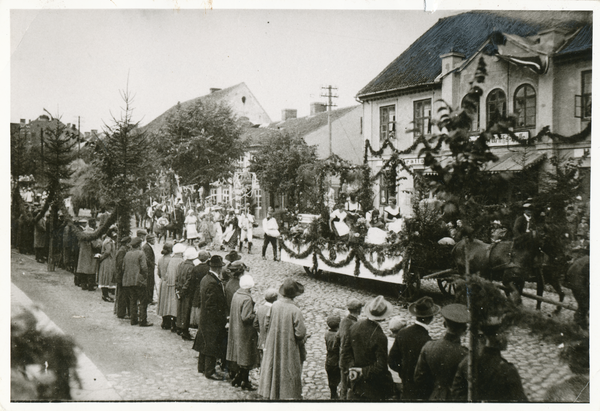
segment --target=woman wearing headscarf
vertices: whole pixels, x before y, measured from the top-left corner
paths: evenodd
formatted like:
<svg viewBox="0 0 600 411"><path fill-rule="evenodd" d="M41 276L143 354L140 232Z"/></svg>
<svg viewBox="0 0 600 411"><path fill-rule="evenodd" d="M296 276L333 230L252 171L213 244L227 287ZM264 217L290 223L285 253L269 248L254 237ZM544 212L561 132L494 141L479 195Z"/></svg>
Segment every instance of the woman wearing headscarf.
<svg viewBox="0 0 600 411"><path fill-rule="evenodd" d="M99 263L98 275L97 282L102 291L102 300L109 302L114 302L114 299L109 296L109 290L117 288L113 280L115 272L116 241L117 235L117 231L111 228L103 242L100 255L98 259Z"/></svg>
<svg viewBox="0 0 600 411"><path fill-rule="evenodd" d="M286 278L279 291L282 297L272 304L270 322L261 370L259 388L258 393L266 399L301 399L302 391L302 364L306 358L305 344L307 336L303 316L299 308L293 300L297 296L304 292L304 286L290 278Z"/></svg>
<svg viewBox="0 0 600 411"><path fill-rule="evenodd" d="M256 330L253 325L256 314L254 310L254 302L251 294L251 290L254 285L253 279L250 275L246 274L240 277L240 287L236 292L233 297L230 309L229 329L226 360L232 363L236 363L238 368L237 373L232 381L232 386L241 386L242 390L254 391L257 389L249 382L249 372L258 365L259 358L257 345L258 335Z"/></svg>
<svg viewBox="0 0 600 411"><path fill-rule="evenodd" d="M159 301L156 314L163 317L162 328L169 329L173 332L177 331L176 315L177 316L178 301L175 288L176 284L176 277L179 265L183 262L183 253L187 247L183 244L179 243L173 247L173 256L165 263L164 255L159 261L159 276L162 280L159 295Z"/></svg>

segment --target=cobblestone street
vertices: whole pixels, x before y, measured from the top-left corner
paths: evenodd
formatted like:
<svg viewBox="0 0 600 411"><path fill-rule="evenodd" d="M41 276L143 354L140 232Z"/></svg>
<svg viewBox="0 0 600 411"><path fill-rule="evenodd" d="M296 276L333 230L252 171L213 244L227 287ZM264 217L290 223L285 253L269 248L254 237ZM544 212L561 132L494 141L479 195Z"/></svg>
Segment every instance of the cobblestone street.
<svg viewBox="0 0 600 411"><path fill-rule="evenodd" d="M60 269L52 273L46 272L46 266L38 263L30 256L24 256L13 251L11 257L12 282L35 302L40 304L49 317L78 342L82 349L100 370L122 399L128 401L153 400L252 400L261 399L254 393L246 392L227 383L209 380L197 372L197 353L191 349L193 342L185 341L175 334L160 328L160 317L156 316L156 305L149 306L149 321L155 322L151 328L131 327L128 321L117 319L113 314L113 305L102 301L99 289L92 293L73 286L73 275ZM311 400L325 400L330 397L324 365L325 355L324 334L326 330L325 317L334 310L343 311L347 301L352 297L367 301L376 296L382 287L359 289L344 284L348 279L314 279L307 276L301 267L286 263L272 261L270 248L267 254L270 260L262 260L260 253L261 240L255 240L253 254L243 254L243 261L249 266L256 285L253 291L254 300L261 304L263 292L270 287L278 287L286 277L291 277L305 285L305 293L296 299L303 312L310 337L307 344L308 358L303 370L303 398ZM558 360L559 349L522 329L513 329L508 347L503 356L518 367L529 401L542 401L548 387L571 377L568 367ZM449 303L441 296L436 282L424 281L421 290L441 304ZM385 296L394 303L396 314L411 324L412 319L407 310L390 295ZM435 340L443 335L442 318L437 315L431 326L431 335ZM570 322L573 312L563 309L562 318ZM251 382L258 383L258 369L251 372ZM549 314L554 310L553 306L544 303L543 310ZM565 303L574 304L569 291ZM154 246L158 257L163 244ZM384 331L388 333L388 321L382 324ZM533 301L525 299L525 305L534 306Z"/></svg>

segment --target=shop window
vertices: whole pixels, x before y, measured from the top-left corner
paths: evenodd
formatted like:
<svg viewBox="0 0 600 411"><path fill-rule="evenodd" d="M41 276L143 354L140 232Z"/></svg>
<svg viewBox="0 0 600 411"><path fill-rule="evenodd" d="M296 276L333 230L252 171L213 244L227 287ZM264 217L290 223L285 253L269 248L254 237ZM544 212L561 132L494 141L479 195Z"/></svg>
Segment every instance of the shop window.
<svg viewBox="0 0 600 411"><path fill-rule="evenodd" d="M487 128L491 127L498 121L506 116L506 96L504 92L500 89L495 89L490 92L487 98L486 107Z"/></svg>
<svg viewBox="0 0 600 411"><path fill-rule="evenodd" d="M584 119L589 121L591 119L592 105L592 70L588 71L581 72L581 95L575 95L575 117Z"/></svg>
<svg viewBox="0 0 600 411"><path fill-rule="evenodd" d="M414 101L414 114L413 118L414 126L414 136L418 137L424 134L431 134L431 99L425 99L427 100Z"/></svg>
<svg viewBox="0 0 600 411"><path fill-rule="evenodd" d="M468 95L463 98L461 105L461 108L473 110L473 114L471 127L471 131L478 131L480 128L480 100L479 96L475 99L470 95Z"/></svg>
<svg viewBox="0 0 600 411"><path fill-rule="evenodd" d="M535 128L536 124L536 94L534 88L531 86L526 84L518 87L515 93L514 108L514 113L517 117L517 126L525 128Z"/></svg>
<svg viewBox="0 0 600 411"><path fill-rule="evenodd" d="M380 141L382 142L389 138L395 138L395 121L396 123L395 105L380 107Z"/></svg>

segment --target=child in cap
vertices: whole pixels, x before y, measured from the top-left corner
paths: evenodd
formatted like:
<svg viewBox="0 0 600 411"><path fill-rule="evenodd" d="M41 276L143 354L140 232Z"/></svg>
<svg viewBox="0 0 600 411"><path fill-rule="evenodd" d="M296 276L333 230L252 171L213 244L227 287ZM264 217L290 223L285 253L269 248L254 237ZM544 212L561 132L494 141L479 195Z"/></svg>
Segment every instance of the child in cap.
<svg viewBox="0 0 600 411"><path fill-rule="evenodd" d="M327 317L327 325L329 328L325 335L325 339L327 351L325 366L328 378L328 383L331 393L331 399L337 399L339 398L337 390L339 384L341 380L341 372L339 366L340 340L337 335L341 319L339 314L335 313Z"/></svg>

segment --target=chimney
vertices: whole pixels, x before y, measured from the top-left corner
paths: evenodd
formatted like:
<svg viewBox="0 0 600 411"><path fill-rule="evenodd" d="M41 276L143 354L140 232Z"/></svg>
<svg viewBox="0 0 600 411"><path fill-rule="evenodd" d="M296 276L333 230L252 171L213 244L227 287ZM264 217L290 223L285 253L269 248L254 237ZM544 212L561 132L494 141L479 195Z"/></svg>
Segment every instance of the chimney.
<svg viewBox="0 0 600 411"><path fill-rule="evenodd" d="M84 132L84 134L86 139L90 137L90 133L91 132L88 131Z"/></svg>
<svg viewBox="0 0 600 411"><path fill-rule="evenodd" d="M221 90L221 88L210 88L210 94L214 93Z"/></svg>
<svg viewBox="0 0 600 411"><path fill-rule="evenodd" d="M534 42L540 45L535 48L543 52L551 53L560 47L564 42L568 34L568 31L561 28L556 27L545 30L538 32L538 39Z"/></svg>
<svg viewBox="0 0 600 411"><path fill-rule="evenodd" d="M465 55L461 53L451 51L449 53L441 55L440 56L442 63L442 75L444 75L456 67L465 59Z"/></svg>
<svg viewBox="0 0 600 411"><path fill-rule="evenodd" d="M324 103L318 102L314 102L310 104L310 116L327 111L327 105Z"/></svg>
<svg viewBox="0 0 600 411"><path fill-rule="evenodd" d="M97 130L98 129L92 129L91 132L93 135L98 135Z"/></svg>
<svg viewBox="0 0 600 411"><path fill-rule="evenodd" d="M296 119L297 117L297 110L295 109L283 109L281 119L282 117L282 121L285 121L291 119Z"/></svg>
<svg viewBox="0 0 600 411"><path fill-rule="evenodd" d="M20 123L21 125L25 125L26 123L26 119L20 119Z"/></svg>

